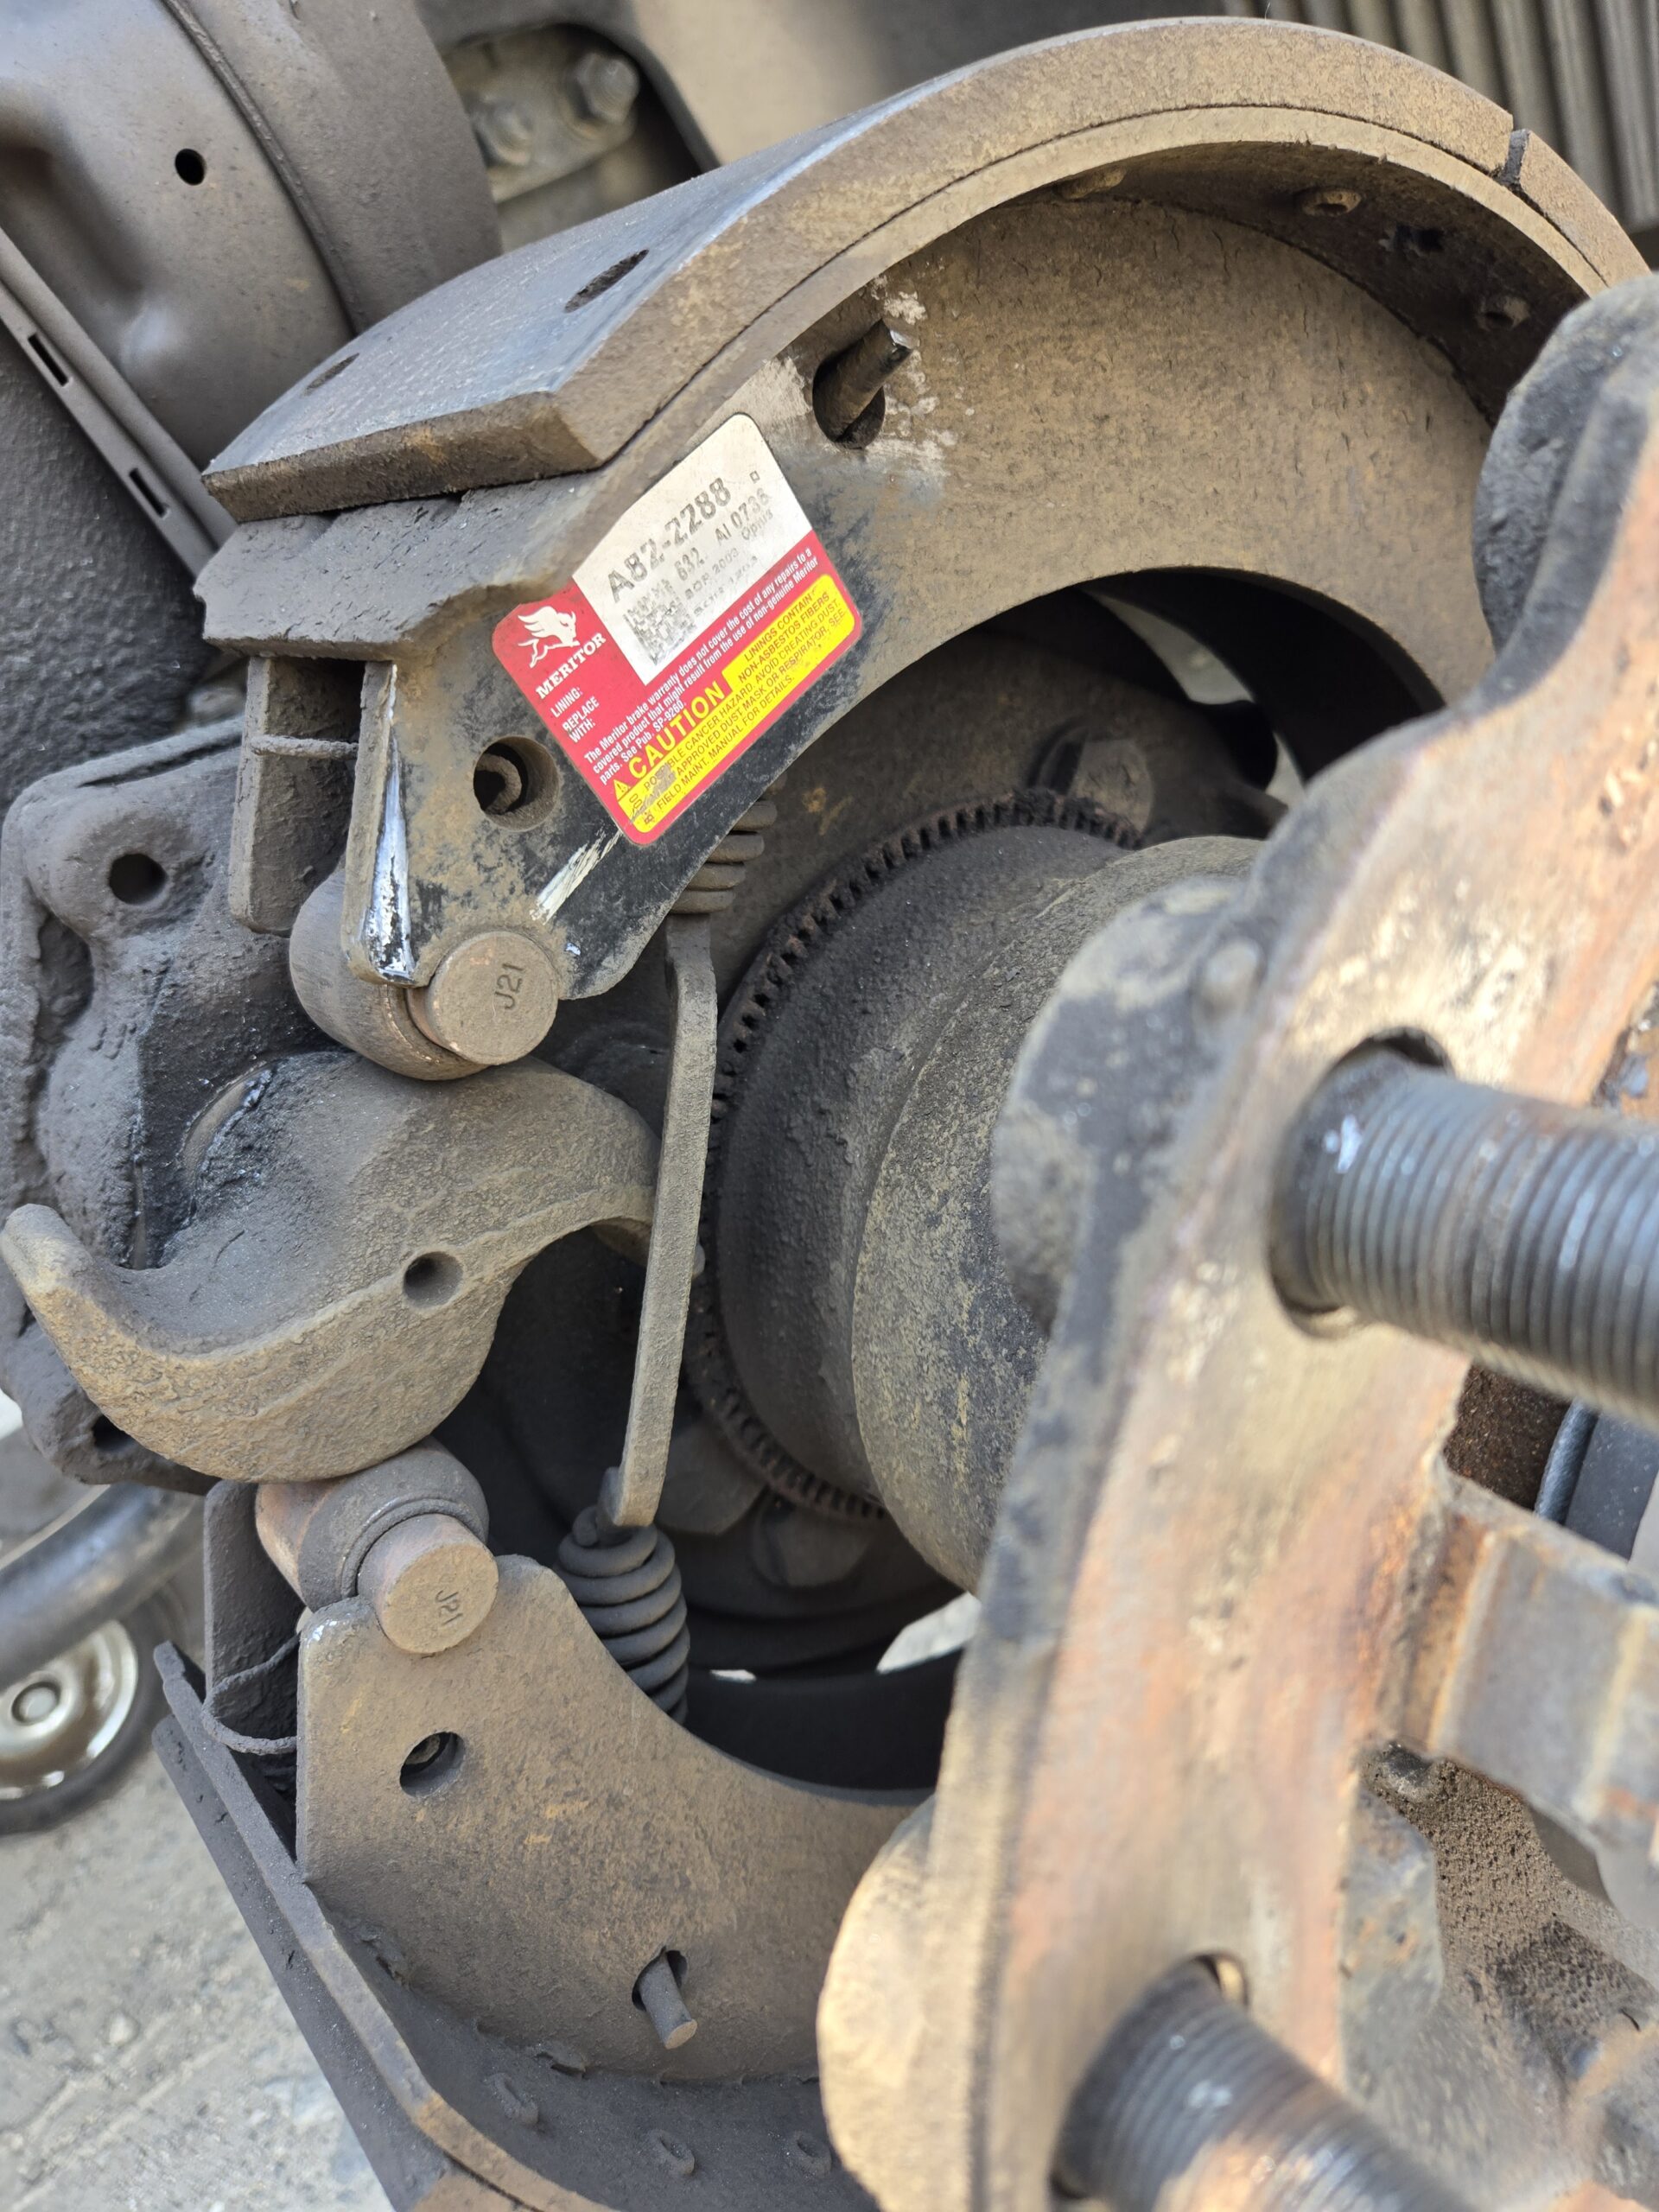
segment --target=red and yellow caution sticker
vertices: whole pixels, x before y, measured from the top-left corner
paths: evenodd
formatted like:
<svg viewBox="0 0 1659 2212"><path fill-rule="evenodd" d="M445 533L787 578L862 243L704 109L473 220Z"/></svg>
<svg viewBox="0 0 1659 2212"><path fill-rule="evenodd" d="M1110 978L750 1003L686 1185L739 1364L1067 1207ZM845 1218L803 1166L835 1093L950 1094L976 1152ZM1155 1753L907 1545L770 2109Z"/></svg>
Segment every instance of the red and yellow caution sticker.
<svg viewBox="0 0 1659 2212"><path fill-rule="evenodd" d="M634 505L556 595L514 608L493 632L495 653L626 836L640 845L652 842L857 639L862 624L854 602L755 423L741 414L731 417Z"/></svg>

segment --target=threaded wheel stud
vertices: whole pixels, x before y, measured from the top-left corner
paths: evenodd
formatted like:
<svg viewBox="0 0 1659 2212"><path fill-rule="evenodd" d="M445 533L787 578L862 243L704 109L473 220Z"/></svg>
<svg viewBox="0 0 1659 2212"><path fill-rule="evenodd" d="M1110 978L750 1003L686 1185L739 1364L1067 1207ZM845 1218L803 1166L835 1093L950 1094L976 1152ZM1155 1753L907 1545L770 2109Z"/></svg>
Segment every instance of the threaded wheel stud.
<svg viewBox="0 0 1659 2212"><path fill-rule="evenodd" d="M1207 1967L1193 1963L1165 1978L1127 2015L1109 2039L1077 2094L1061 2143L1054 2178L1071 2196L1103 2199L1116 2212L1193 2212L1223 2202L1237 2212L1462 2212L1459 2201L1387 2140L1368 2118L1282 2047L1246 2011L1227 2000Z"/></svg>
<svg viewBox="0 0 1659 2212"><path fill-rule="evenodd" d="M1274 1277L1287 1304L1310 1315L1344 1309L1458 1350L1530 1385L1650 1423L1659 1417L1659 1128L1485 1089L1380 1049L1345 1064L1322 1084L1294 1132L1282 1160L1274 1202L1271 1254Z"/></svg>

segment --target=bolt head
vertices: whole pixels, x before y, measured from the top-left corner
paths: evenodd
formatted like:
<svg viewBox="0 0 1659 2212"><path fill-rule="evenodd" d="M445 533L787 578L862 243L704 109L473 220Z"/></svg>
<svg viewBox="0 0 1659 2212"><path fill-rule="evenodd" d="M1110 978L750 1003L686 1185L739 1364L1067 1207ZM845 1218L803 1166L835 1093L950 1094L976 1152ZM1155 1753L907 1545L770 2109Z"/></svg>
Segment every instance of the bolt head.
<svg viewBox="0 0 1659 2212"><path fill-rule="evenodd" d="M481 1065L502 1065L522 1058L541 1041L552 1024L559 1000L559 981L549 957L535 941L516 931L495 931L470 938L446 956L427 988L409 994L410 1010L418 1027L434 1042L461 1058Z"/></svg>
<svg viewBox="0 0 1659 2212"><path fill-rule="evenodd" d="M1476 320L1481 328L1489 332L1502 332L1517 328L1529 318L1531 306L1524 297L1516 294L1497 293L1484 296L1476 308Z"/></svg>
<svg viewBox="0 0 1659 2212"><path fill-rule="evenodd" d="M537 2102L528 2095L505 2073L498 2072L487 2076L487 2084L500 2107L510 2120L523 2126L534 2127L539 2124L540 2113Z"/></svg>
<svg viewBox="0 0 1659 2212"><path fill-rule="evenodd" d="M1373 1776L1378 1786L1399 1801L1410 1805L1421 1805L1437 1795L1446 1780L1446 1763L1443 1760L1426 1760L1401 1745L1390 1745L1376 1760Z"/></svg>
<svg viewBox="0 0 1659 2212"><path fill-rule="evenodd" d="M821 2179L829 2176L834 2169L834 2158L829 2145L819 2138L804 2132L792 2134L785 2145L785 2161L797 2173L809 2179Z"/></svg>
<svg viewBox="0 0 1659 2212"><path fill-rule="evenodd" d="M511 99L485 97L471 104L468 112L474 135L486 162L492 167L522 167L529 162L534 150L536 134L535 118L524 105Z"/></svg>
<svg viewBox="0 0 1659 2212"><path fill-rule="evenodd" d="M1055 188L1058 196L1064 200L1083 200L1113 191L1123 182L1128 174L1127 167L1120 164L1095 167L1060 181Z"/></svg>
<svg viewBox="0 0 1659 2212"><path fill-rule="evenodd" d="M639 96L640 79L637 67L624 55L593 48L581 56L570 72L570 89L579 111L591 121L613 127L626 120Z"/></svg>

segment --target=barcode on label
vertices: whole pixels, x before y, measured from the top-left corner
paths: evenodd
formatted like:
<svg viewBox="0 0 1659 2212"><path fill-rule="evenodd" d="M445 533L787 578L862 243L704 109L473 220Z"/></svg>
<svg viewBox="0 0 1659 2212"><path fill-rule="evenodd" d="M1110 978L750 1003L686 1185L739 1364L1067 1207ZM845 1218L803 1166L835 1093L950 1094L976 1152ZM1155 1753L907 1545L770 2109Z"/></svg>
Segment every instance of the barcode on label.
<svg viewBox="0 0 1659 2212"><path fill-rule="evenodd" d="M495 654L625 837L638 846L653 842L855 642L861 628L855 604L754 421L732 415L626 512L559 591L505 613L492 632Z"/></svg>
<svg viewBox="0 0 1659 2212"><path fill-rule="evenodd" d="M664 662L694 632L695 626L682 598L671 582L665 580L647 589L623 611L623 618L644 655L653 663Z"/></svg>

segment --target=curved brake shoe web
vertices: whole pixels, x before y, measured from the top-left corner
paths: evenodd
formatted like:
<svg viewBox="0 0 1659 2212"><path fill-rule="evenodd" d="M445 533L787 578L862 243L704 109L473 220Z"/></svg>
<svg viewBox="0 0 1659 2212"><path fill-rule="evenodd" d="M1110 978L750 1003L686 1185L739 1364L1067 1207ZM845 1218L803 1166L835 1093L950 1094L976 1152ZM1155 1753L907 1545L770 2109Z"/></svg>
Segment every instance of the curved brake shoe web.
<svg viewBox="0 0 1659 2212"><path fill-rule="evenodd" d="M648 1224L658 1146L645 1123L623 1102L537 1063L514 1065L439 1089L330 1052L284 1061L218 1136L203 1165L197 1211L156 1268L124 1269L93 1255L50 1207L19 1207L0 1233L0 1252L79 1384L108 1418L146 1446L205 1474L242 1480L306 1481L353 1471L416 1442L451 1411L480 1372L511 1283L537 1252L577 1229L598 1223Z"/></svg>

